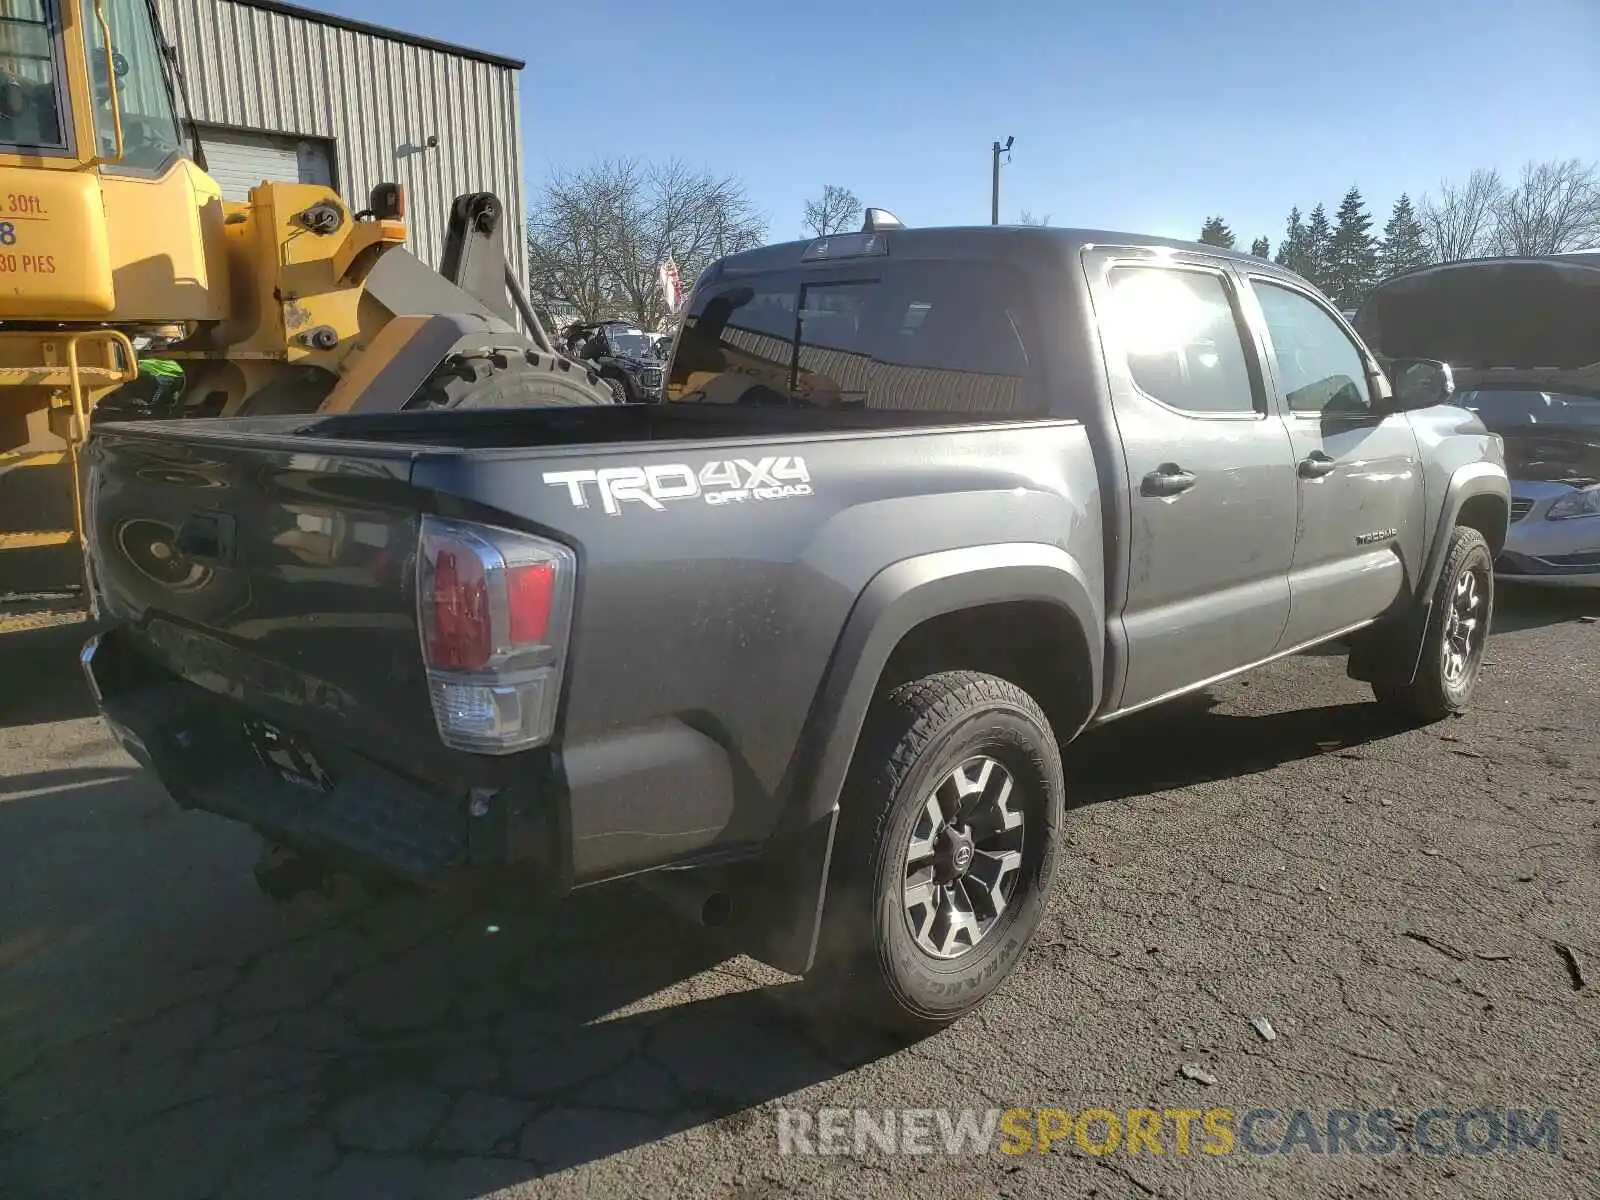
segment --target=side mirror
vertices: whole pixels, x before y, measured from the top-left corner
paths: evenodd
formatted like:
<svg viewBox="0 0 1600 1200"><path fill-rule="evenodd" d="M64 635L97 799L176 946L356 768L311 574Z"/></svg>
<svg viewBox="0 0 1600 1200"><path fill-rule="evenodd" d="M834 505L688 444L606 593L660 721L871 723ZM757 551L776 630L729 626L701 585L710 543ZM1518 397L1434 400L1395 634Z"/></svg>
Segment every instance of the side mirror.
<svg viewBox="0 0 1600 1200"><path fill-rule="evenodd" d="M1389 378L1392 382L1392 406L1397 411L1409 411L1450 403L1456 391L1451 367L1446 363L1438 360L1414 358L1403 358L1390 361L1387 365Z"/></svg>

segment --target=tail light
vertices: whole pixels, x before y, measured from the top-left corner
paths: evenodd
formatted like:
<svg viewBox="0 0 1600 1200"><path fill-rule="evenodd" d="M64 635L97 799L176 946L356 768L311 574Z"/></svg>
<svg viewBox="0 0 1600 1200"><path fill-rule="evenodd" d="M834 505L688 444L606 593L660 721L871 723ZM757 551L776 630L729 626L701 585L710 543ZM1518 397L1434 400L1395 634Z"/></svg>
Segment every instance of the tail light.
<svg viewBox="0 0 1600 1200"><path fill-rule="evenodd" d="M491 754L510 753L541 745L550 740L556 719L576 575L576 556L570 548L543 538L504 529L426 516L422 523L418 569L419 624L434 716L443 742L455 748Z"/></svg>

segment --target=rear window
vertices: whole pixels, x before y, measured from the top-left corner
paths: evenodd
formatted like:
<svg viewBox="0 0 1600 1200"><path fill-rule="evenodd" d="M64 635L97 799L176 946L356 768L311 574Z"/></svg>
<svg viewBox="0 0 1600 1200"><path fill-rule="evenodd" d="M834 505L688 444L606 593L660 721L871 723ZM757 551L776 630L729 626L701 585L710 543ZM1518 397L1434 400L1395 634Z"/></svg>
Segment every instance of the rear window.
<svg viewBox="0 0 1600 1200"><path fill-rule="evenodd" d="M673 357L666 395L671 402L932 411L1012 417L1041 416L1046 407L1038 380L1036 343L1022 275L1000 264L964 261L884 263L855 270L842 265L828 272L787 271L747 276L696 290Z"/></svg>

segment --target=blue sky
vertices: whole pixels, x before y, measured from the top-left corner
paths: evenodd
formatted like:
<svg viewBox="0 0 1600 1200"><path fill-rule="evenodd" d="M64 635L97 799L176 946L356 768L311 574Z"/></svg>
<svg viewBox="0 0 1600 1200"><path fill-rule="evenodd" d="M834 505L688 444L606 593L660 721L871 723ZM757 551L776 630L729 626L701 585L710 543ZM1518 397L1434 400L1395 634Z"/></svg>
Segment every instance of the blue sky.
<svg viewBox="0 0 1600 1200"><path fill-rule="evenodd" d="M1600 157L1600 0L1182 0L995 0L990 4L933 0L696 3L593 0L567 9L499 0L448 5L426 0L325 0L331 11L527 59L522 84L526 172L533 187L555 165L578 165L597 154L672 157L743 178L777 239L800 235L803 200L835 182L919 225L988 222L990 144L1015 135L1013 160L1002 169L1002 221L1027 208L1054 223L1196 237L1203 217L1220 212L1244 244L1263 232L1278 243L1289 206L1324 202L1331 212L1351 183L1361 187L1381 224L1401 190L1417 194L1481 165L1514 171L1526 158Z"/></svg>

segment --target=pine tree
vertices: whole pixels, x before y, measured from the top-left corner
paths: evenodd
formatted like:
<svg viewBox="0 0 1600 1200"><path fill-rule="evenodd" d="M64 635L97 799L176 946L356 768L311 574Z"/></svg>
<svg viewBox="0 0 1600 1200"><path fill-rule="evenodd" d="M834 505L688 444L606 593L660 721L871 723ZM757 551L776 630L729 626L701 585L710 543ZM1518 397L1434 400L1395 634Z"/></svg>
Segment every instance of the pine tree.
<svg viewBox="0 0 1600 1200"><path fill-rule="evenodd" d="M1225 248L1233 248L1235 244L1235 236L1221 216L1211 216L1203 224L1199 240L1203 244Z"/></svg>
<svg viewBox="0 0 1600 1200"><path fill-rule="evenodd" d="M1329 281L1333 298L1344 308L1357 307L1378 278L1378 240L1371 232L1372 218L1357 187L1352 186L1342 200L1336 216L1336 225L1330 246Z"/></svg>
<svg viewBox="0 0 1600 1200"><path fill-rule="evenodd" d="M1308 232L1302 217L1301 211L1296 205L1291 211L1286 228L1286 235L1273 261L1306 278L1311 278L1313 267L1309 254Z"/></svg>
<svg viewBox="0 0 1600 1200"><path fill-rule="evenodd" d="M1264 259L1271 259L1271 253L1270 240L1262 235L1254 240L1251 247L1251 254L1256 257Z"/></svg>
<svg viewBox="0 0 1600 1200"><path fill-rule="evenodd" d="M1332 252L1332 230L1323 204L1319 202L1312 210L1305 229L1304 260L1306 265L1299 273L1325 292L1329 290Z"/></svg>
<svg viewBox="0 0 1600 1200"><path fill-rule="evenodd" d="M1379 278L1387 278L1405 271L1432 264L1425 231L1418 218L1408 195L1403 193L1395 203L1391 216L1384 229L1382 242L1379 252Z"/></svg>

